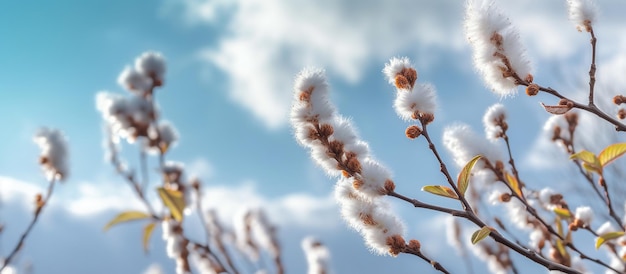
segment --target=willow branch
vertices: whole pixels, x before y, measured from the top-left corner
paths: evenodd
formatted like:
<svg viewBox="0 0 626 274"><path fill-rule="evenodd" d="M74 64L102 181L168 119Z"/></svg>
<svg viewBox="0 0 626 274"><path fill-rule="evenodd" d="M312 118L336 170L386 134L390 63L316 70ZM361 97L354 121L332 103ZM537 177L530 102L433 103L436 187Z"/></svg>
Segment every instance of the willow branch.
<svg viewBox="0 0 626 274"><path fill-rule="evenodd" d="M32 230L43 210L45 206L49 201L53 193L53 191L56 180L52 179L49 184L45 198L37 201L36 209L33 218L31 222L27 228L20 237L16 245L11 252L4 261L2 267L0 267L0 272L8 266L11 262L15 255L16 255L23 245L25 240Z"/></svg>

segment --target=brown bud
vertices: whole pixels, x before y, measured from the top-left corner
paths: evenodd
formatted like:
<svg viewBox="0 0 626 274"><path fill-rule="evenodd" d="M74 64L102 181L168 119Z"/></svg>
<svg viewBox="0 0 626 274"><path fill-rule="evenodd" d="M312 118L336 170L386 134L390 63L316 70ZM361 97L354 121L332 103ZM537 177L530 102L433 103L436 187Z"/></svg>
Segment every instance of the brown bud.
<svg viewBox="0 0 626 274"><path fill-rule="evenodd" d="M497 160L495 164L495 168L497 171L501 171L500 172L504 170L504 166L503 162L498 160L498 162Z"/></svg>
<svg viewBox="0 0 626 274"><path fill-rule="evenodd" d="M299 100L301 101L308 102L310 101L311 94L314 88L313 86L312 86L307 89L302 91L299 96Z"/></svg>
<svg viewBox="0 0 626 274"><path fill-rule="evenodd" d="M192 188L197 191L200 189L200 182L198 178L193 178L191 184Z"/></svg>
<svg viewBox="0 0 626 274"><path fill-rule="evenodd" d="M433 120L434 122L434 114L430 113L421 113L420 121L424 124L430 124Z"/></svg>
<svg viewBox="0 0 626 274"><path fill-rule="evenodd" d="M361 165L359 161L356 157L352 157L348 159L346 165L349 170L350 171L358 173L362 172L361 171Z"/></svg>
<svg viewBox="0 0 626 274"><path fill-rule="evenodd" d="M421 247L421 243L417 240L413 239L409 241L408 248L414 251L419 251Z"/></svg>
<svg viewBox="0 0 626 274"><path fill-rule="evenodd" d="M387 179L384 184L384 188L386 192L385 194L394 192L395 190L395 184L391 179Z"/></svg>
<svg viewBox="0 0 626 274"><path fill-rule="evenodd" d="M622 104L626 102L626 97L625 97L621 95L616 95L613 99L613 103L617 105L618 105Z"/></svg>
<svg viewBox="0 0 626 274"><path fill-rule="evenodd" d="M410 139L414 139L420 136L423 130L416 125L413 125L408 127L407 128L405 132L406 136Z"/></svg>
<svg viewBox="0 0 626 274"><path fill-rule="evenodd" d="M318 132L321 137L324 138L325 138L333 134L334 132L334 128L329 124L322 124L320 127Z"/></svg>
<svg viewBox="0 0 626 274"><path fill-rule="evenodd" d="M336 156L343 154L343 150L344 146L343 142L336 140L332 140L334 141L329 142L328 148L329 156L334 158Z"/></svg>
<svg viewBox="0 0 626 274"><path fill-rule="evenodd" d="M500 195L499 199L500 201L505 203L510 201L511 199L511 194L507 193L504 193Z"/></svg>
<svg viewBox="0 0 626 274"><path fill-rule="evenodd" d="M568 100L563 98L559 100L558 105L568 105L566 104L570 101Z"/></svg>
<svg viewBox="0 0 626 274"><path fill-rule="evenodd" d="M411 87L411 86L408 79L402 75L396 75L395 80L395 86L399 89L410 89Z"/></svg>
<svg viewBox="0 0 626 274"><path fill-rule="evenodd" d="M349 178L351 176L350 173L349 173L345 170L341 170L343 176L347 178Z"/></svg>
<svg viewBox="0 0 626 274"><path fill-rule="evenodd" d="M495 32L494 32L490 39L491 42L498 48L500 48L502 46L503 38L499 33Z"/></svg>
<svg viewBox="0 0 626 274"><path fill-rule="evenodd" d="M526 94L529 96L533 96L538 94L539 90L539 86L537 84L531 83L531 84L527 86L526 90Z"/></svg>
<svg viewBox="0 0 626 274"><path fill-rule="evenodd" d="M625 119L626 117L626 110L622 108L618 110L617 117L621 120Z"/></svg>
<svg viewBox="0 0 626 274"><path fill-rule="evenodd" d="M387 238L386 241L387 246L389 246L389 252L392 256L396 256L400 253L405 249L406 245L405 241L402 236L398 235L394 235Z"/></svg>
<svg viewBox="0 0 626 274"><path fill-rule="evenodd" d="M407 79L408 83L410 86L410 88L414 87L414 85L416 81L418 76L416 70L412 68L405 68L399 73Z"/></svg>
<svg viewBox="0 0 626 274"><path fill-rule="evenodd" d="M578 227L579 228L575 223L576 222L573 222L568 225L568 229L573 232L573 231L577 231Z"/></svg>

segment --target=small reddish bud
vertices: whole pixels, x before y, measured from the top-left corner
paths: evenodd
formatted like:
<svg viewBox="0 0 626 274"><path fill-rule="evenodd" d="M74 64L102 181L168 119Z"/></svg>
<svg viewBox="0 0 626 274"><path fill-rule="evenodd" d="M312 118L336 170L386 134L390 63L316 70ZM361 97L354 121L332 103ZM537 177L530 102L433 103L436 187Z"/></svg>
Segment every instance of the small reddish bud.
<svg viewBox="0 0 626 274"><path fill-rule="evenodd" d="M394 192L395 190L395 184L391 179L387 179L384 184L384 188L386 192L385 194Z"/></svg>
<svg viewBox="0 0 626 274"><path fill-rule="evenodd" d="M626 117L626 110L622 108L623 109L619 109L617 115L617 117L621 120L625 119Z"/></svg>
<svg viewBox="0 0 626 274"><path fill-rule="evenodd" d="M500 195L499 199L500 201L505 203L510 201L511 199L511 194L507 193L504 193Z"/></svg>
<svg viewBox="0 0 626 274"><path fill-rule="evenodd" d="M406 128L405 135L410 139L414 139L420 136L423 130L416 125L413 125Z"/></svg>
<svg viewBox="0 0 626 274"><path fill-rule="evenodd" d="M504 170L504 164L503 162L498 160L499 161L496 161L495 165L495 169L500 172Z"/></svg>
<svg viewBox="0 0 626 274"><path fill-rule="evenodd" d="M415 251L419 251L421 247L421 243L417 240L413 239L409 241L408 248Z"/></svg>
<svg viewBox="0 0 626 274"><path fill-rule="evenodd" d="M308 102L310 101L310 97L312 92L314 88L313 86L305 90L300 93L299 98L300 101Z"/></svg>
<svg viewBox="0 0 626 274"><path fill-rule="evenodd" d="M613 97L613 103L617 105L618 105L622 104L626 102L626 97L625 97L621 95L615 95L617 96Z"/></svg>
<svg viewBox="0 0 626 274"><path fill-rule="evenodd" d="M526 94L529 96L534 96L538 94L539 90L539 86L537 84L531 83L531 84L527 86L526 90Z"/></svg>
<svg viewBox="0 0 626 274"><path fill-rule="evenodd" d="M387 238L386 241L387 246L389 246L389 252L392 256L396 256L404 250L406 246L406 243L402 236L398 235L394 235Z"/></svg>
<svg viewBox="0 0 626 274"><path fill-rule="evenodd" d="M411 86L408 79L402 75L397 75L395 78L395 86L399 89L410 89L411 87Z"/></svg>
<svg viewBox="0 0 626 274"><path fill-rule="evenodd" d="M334 128L329 124L321 124L318 132L321 137L324 138L329 136L333 134L334 132Z"/></svg>
<svg viewBox="0 0 626 274"><path fill-rule="evenodd" d="M420 117L420 121L424 124L430 124L435 119L434 114L430 113L421 113Z"/></svg>
<svg viewBox="0 0 626 274"><path fill-rule="evenodd" d="M346 165L349 170L353 172L360 173L361 173L361 165L359 161L356 157L352 157L347 160Z"/></svg>
<svg viewBox="0 0 626 274"><path fill-rule="evenodd" d="M349 178L351 175L345 170L341 170L343 176L347 178Z"/></svg>

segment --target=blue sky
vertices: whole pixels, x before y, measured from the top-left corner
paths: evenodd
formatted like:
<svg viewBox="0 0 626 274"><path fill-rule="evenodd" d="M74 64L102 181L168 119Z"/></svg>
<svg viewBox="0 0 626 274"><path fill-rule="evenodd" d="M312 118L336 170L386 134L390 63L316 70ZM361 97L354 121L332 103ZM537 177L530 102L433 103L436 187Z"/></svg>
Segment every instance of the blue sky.
<svg viewBox="0 0 626 274"><path fill-rule="evenodd" d="M457 0L427 1L396 0L392 1L284 1L232 0L92 1L64 0L33 3L2 1L0 7L0 123L4 129L0 138L0 218L7 228L0 236L0 254L6 255L30 218L32 197L47 185L37 165L38 149L30 139L40 125L63 129L70 142L71 177L57 188L52 203L27 241L18 263L32 262L36 273L140 273L154 262L172 274L174 264L166 258L159 230L152 239L152 253L143 255L139 241L141 225L121 225L104 234L100 228L114 215L124 209L141 208L123 180L103 161L101 115L95 110L95 96L98 91L126 92L115 83L120 71L146 50L162 51L168 62L165 86L156 92L163 118L172 122L181 134L180 143L169 152L168 159L186 163L189 172L201 177L207 190L208 205L217 206L225 220L246 203L267 207L271 219L279 225L289 273L303 273L306 267L299 240L306 235L315 235L329 246L335 273L432 272L428 265L412 257L388 258L369 254L358 235L343 225L331 196L333 181L310 161L305 150L297 146L287 121L294 75L304 66L323 66L328 72L333 100L344 115L352 117L364 140L368 141L375 155L393 170L399 191L435 203L443 202L418 191L423 185L443 183L436 163L423 140L410 141L403 135L407 124L397 118L391 106L395 95L381 73L384 63L392 56L408 56L416 65L421 80L433 83L438 91L440 109L430 130L443 152L440 137L444 127L460 120L482 133L481 121L485 108L499 101L508 107L515 151L528 180L563 174L539 168L537 152L546 150L545 142L538 141L546 115L537 102L556 103L548 96L501 98L490 93L474 71L470 51L462 33L463 3ZM517 26L534 64L536 82L574 93L584 87L589 54L587 35L577 32L567 18L564 3L530 0L514 3L498 1ZM603 1L597 31L599 38L599 84L609 90L626 89L626 78L615 76L626 67L626 37L618 12L626 8L620 1ZM437 215L394 202L394 208L404 216L410 236L422 240L426 251L455 271L463 271L442 238L443 221ZM124 157L134 167L138 157L135 146L124 146ZM200 236L201 231L191 223L189 231ZM427 235L438 234L442 240Z"/></svg>

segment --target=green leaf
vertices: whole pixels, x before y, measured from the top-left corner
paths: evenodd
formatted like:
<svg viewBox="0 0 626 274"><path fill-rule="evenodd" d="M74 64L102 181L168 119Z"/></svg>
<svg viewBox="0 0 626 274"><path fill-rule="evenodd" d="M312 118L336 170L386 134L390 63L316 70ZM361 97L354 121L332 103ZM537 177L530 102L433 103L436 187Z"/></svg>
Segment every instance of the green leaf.
<svg viewBox="0 0 626 274"><path fill-rule="evenodd" d="M153 217L149 214L139 211L127 211L119 214L105 225L104 230L106 231L111 228L111 227L120 223L137 220L150 218Z"/></svg>
<svg viewBox="0 0 626 274"><path fill-rule="evenodd" d="M448 187L436 185L435 186L431 185L427 186L423 186L422 191L424 191L437 195L445 197L454 199L458 199L458 197L454 191Z"/></svg>
<svg viewBox="0 0 626 274"><path fill-rule="evenodd" d="M160 186L157 190L161 199L166 207L169 209L172 216L178 222L182 221L183 217L183 211L185 207L185 201L182 192L176 190L168 189L161 187Z"/></svg>
<svg viewBox="0 0 626 274"><path fill-rule="evenodd" d="M599 161L602 167L606 166L621 156L625 153L626 153L626 143L616 143L618 144L613 144L608 146L601 152L598 154Z"/></svg>
<svg viewBox="0 0 626 274"><path fill-rule="evenodd" d="M505 178L507 182L519 197L523 197L523 194L521 190L520 185L516 178L509 173L507 172L505 172Z"/></svg>
<svg viewBox="0 0 626 274"><path fill-rule="evenodd" d="M480 155L476 155L478 156L473 157L463 168L460 173L457 180L457 185L460 193L463 197L468 187L471 175L471 171L478 160L483 157Z"/></svg>
<svg viewBox="0 0 626 274"><path fill-rule="evenodd" d="M571 213L568 209L560 208L554 208L553 211L555 213L561 217L567 219L571 218L572 217Z"/></svg>
<svg viewBox="0 0 626 274"><path fill-rule="evenodd" d="M147 253L149 249L149 241L156 224L155 222L152 222L150 223L144 227L143 236L143 247L145 252Z"/></svg>
<svg viewBox="0 0 626 274"><path fill-rule="evenodd" d="M599 236L596 241L595 248L597 249L606 242L610 240L618 238L624 235L625 233L622 231L617 231L615 232L611 232L605 233Z"/></svg>
<svg viewBox="0 0 626 274"><path fill-rule="evenodd" d="M491 230L491 228L487 226L485 226L480 229L474 232L471 237L471 241L474 245L484 239L490 234Z"/></svg>
<svg viewBox="0 0 626 274"><path fill-rule="evenodd" d="M586 150L583 150L579 152L570 156L570 159L577 159L583 161L583 167L588 171L595 172L599 174L603 173L602 172L602 165L600 161L593 153Z"/></svg>

